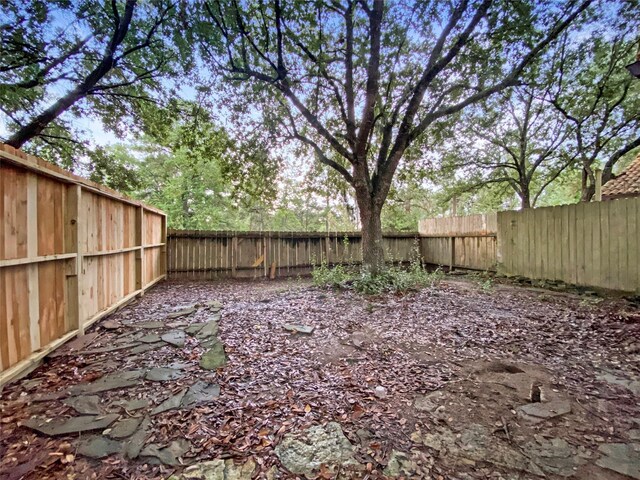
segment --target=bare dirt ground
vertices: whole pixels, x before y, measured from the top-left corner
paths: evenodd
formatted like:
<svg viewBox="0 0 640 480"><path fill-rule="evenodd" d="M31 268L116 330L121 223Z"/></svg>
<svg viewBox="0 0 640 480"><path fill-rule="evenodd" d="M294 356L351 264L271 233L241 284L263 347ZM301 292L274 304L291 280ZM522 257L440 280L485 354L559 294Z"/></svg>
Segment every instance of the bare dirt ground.
<svg viewBox="0 0 640 480"><path fill-rule="evenodd" d="M89 478L165 478L183 473L185 466L218 459L216 479L309 478L560 479L617 480L640 477L640 308L625 299L603 299L508 285L489 285L452 277L435 286L411 294L370 297L315 288L307 281L165 283L151 290L145 297L92 327L85 339L62 348L29 376L5 387L1 394L0 479ZM228 359L223 367L203 370L200 358L215 341L205 344L195 331L214 322ZM42 433L48 423L55 426L81 413L85 433ZM206 394L158 413L158 406L171 399L180 403L186 389L197 383ZM290 324L314 327L313 334L295 333L283 328ZM543 402L531 403L532 383L540 387ZM106 378L115 379L115 387L101 391L94 387ZM204 303L216 300L223 304L219 317ZM197 304L196 311L169 319L168 315ZM178 343L160 340L166 332L178 332ZM306 472L298 465L301 458L314 468ZM311 427L332 428L307 435Z"/></svg>

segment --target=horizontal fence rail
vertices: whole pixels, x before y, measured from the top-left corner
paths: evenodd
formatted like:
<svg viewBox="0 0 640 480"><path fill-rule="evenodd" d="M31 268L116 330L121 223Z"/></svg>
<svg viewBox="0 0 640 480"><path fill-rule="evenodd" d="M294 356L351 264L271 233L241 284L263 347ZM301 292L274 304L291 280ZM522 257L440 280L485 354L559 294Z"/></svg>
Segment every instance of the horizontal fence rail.
<svg viewBox="0 0 640 480"><path fill-rule="evenodd" d="M333 232L329 233L303 232L247 232L168 230L168 275L172 278L185 278L208 279L224 277L250 278L265 277L275 278L308 273L313 267L324 262L330 265L341 264L361 264L361 234L357 232ZM412 257L412 251L419 249L419 237L417 233L386 233L383 238L387 261L408 262Z"/></svg>
<svg viewBox="0 0 640 480"><path fill-rule="evenodd" d="M44 161L4 144L0 144L0 210L2 217L0 224L0 386L36 364L39 359L166 276L166 215L159 210L128 198L103 186L78 177Z"/></svg>

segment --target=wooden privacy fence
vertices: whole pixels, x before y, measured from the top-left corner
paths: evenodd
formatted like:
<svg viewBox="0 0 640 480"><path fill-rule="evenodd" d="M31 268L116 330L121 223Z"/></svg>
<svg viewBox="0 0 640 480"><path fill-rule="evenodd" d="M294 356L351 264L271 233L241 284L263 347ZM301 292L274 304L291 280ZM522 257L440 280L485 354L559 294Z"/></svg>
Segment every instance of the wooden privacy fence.
<svg viewBox="0 0 640 480"><path fill-rule="evenodd" d="M172 278L187 278L208 279L222 277L270 277L287 276L308 273L313 266L324 262L331 264L361 263L361 234L357 232L312 233L308 232L245 232L168 230L168 275ZM390 233L384 235L384 247L389 261L406 262L411 259L412 252L418 244L419 238L418 233Z"/></svg>
<svg viewBox="0 0 640 480"><path fill-rule="evenodd" d="M424 220L420 222L423 258L429 263L484 270L493 270L508 276L520 276L532 279L560 281L571 284L631 292L640 292L640 197L616 200L501 212L494 214Z"/></svg>
<svg viewBox="0 0 640 480"><path fill-rule="evenodd" d="M42 357L166 276L166 217L163 212L128 198L105 187L73 175L42 160L0 143L0 210L2 217L0 224L0 386L32 366Z"/></svg>
<svg viewBox="0 0 640 480"><path fill-rule="evenodd" d="M500 273L511 276L521 276L533 279L555 280L577 285L640 293L640 197L607 201L586 203L556 207L547 207L514 212L499 212L498 217L498 247L497 260Z"/></svg>
<svg viewBox="0 0 640 480"><path fill-rule="evenodd" d="M445 265L451 268L456 267L485 270L495 270L496 260L497 213L488 214L426 219L419 221L419 232L421 236L421 254L425 262L437 265Z"/></svg>

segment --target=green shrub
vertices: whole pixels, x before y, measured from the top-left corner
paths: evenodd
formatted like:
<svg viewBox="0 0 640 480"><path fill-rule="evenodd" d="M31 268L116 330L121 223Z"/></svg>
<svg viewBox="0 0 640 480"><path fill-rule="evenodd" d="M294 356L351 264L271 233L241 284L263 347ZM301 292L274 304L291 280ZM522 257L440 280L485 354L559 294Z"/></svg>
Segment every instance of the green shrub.
<svg viewBox="0 0 640 480"><path fill-rule="evenodd" d="M337 288L342 287L344 283L350 280L350 276L346 268L342 265L337 265L332 268L329 267L326 262L322 262L320 266L314 267L311 273L314 285L321 287L326 287Z"/></svg>
<svg viewBox="0 0 640 480"><path fill-rule="evenodd" d="M378 295L386 292L399 293L426 287L432 287L440 282L444 276L443 272L439 268L433 272L428 272L424 267L419 256L419 250L413 251L409 267L396 266L392 265L380 273L373 275L367 271L358 272L355 268L338 265L331 268L324 262L319 266L313 269L312 276L314 284L320 287L343 288L351 288L359 293L367 295Z"/></svg>

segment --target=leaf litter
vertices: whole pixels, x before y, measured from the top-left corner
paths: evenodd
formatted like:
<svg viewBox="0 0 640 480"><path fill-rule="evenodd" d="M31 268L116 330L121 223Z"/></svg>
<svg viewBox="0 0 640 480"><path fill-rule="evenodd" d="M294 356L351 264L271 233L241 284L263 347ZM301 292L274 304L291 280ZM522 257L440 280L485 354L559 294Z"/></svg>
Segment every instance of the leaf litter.
<svg viewBox="0 0 640 480"><path fill-rule="evenodd" d="M291 444L316 427L337 424L352 446L356 466L319 464L306 478L507 478L519 469L507 460L527 458L527 472L552 478L630 478L610 469L622 463L608 460L602 453L626 451L609 445L631 445L627 432L640 425L640 406L632 385L640 379L638 306L619 298L587 303L581 296L499 284L490 293L459 277L411 294L370 297L317 289L305 281L245 282L167 282L92 328L91 337L61 349L27 377L4 388L1 399L0 478L165 478L201 461L224 465L228 458L246 466L255 464L253 478L297 478L285 469L276 451L286 437ZM59 423L77 416L71 394L99 394L103 413L137 425L145 417L145 430L137 433L134 455L108 443L113 454L97 460L76 453L77 434L52 437L27 428L45 418ZM205 326L223 345L227 360L223 367L208 371L199 367L207 336L197 338ZM539 385L545 401L528 408L531 384ZM548 445L563 445L564 464L548 452ZM312 327L313 335L291 334L287 326ZM174 342L156 342L152 351L142 341L168 335ZM148 371L161 372L163 381L144 380ZM460 448L459 438L471 439L475 446ZM134 347L109 350L116 342ZM545 405L563 405L559 412Z"/></svg>

